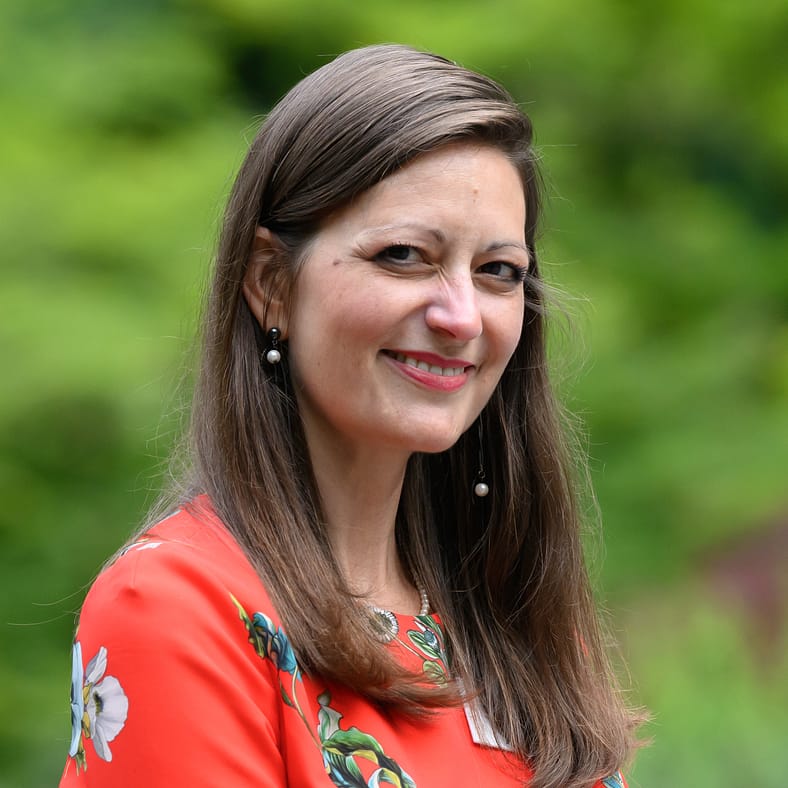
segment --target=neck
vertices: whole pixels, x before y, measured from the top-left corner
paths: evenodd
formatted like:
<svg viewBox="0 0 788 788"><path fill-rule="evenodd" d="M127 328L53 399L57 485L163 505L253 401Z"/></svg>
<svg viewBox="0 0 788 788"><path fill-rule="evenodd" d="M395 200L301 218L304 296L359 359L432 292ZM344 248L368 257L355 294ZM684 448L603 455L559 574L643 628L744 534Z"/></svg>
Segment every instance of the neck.
<svg viewBox="0 0 788 788"><path fill-rule="evenodd" d="M397 550L395 524L408 456L379 452L373 455L338 451L334 444L327 453L309 448L332 550L350 590L363 596L369 604L403 613L417 613L421 605L419 594L401 561Z"/></svg>

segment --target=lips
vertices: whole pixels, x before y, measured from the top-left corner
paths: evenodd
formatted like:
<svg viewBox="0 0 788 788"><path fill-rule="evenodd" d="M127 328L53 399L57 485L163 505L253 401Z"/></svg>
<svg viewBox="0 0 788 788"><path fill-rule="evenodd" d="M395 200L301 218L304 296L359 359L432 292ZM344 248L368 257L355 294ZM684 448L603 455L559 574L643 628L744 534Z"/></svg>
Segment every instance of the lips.
<svg viewBox="0 0 788 788"><path fill-rule="evenodd" d="M464 360L455 358L445 358L431 353L416 351L384 350L384 355L391 359L403 374L429 388L446 392L455 391L463 387L468 379L468 373L474 365Z"/></svg>

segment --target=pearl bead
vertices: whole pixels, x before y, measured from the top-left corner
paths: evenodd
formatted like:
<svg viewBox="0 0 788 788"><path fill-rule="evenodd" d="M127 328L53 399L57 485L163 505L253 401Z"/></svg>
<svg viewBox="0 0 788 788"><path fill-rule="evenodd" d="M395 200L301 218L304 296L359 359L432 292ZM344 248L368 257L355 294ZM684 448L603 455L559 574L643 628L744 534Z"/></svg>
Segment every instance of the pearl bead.
<svg viewBox="0 0 788 788"><path fill-rule="evenodd" d="M488 495L489 491L489 487L486 483L480 482L474 486L474 494L478 497L484 497Z"/></svg>
<svg viewBox="0 0 788 788"><path fill-rule="evenodd" d="M425 588L419 588L421 607L418 616L424 616L429 614L430 606L429 599Z"/></svg>
<svg viewBox="0 0 788 788"><path fill-rule="evenodd" d="M274 349L270 349L266 354L266 359L271 365L276 364L280 362L281 358L281 354L278 350Z"/></svg>

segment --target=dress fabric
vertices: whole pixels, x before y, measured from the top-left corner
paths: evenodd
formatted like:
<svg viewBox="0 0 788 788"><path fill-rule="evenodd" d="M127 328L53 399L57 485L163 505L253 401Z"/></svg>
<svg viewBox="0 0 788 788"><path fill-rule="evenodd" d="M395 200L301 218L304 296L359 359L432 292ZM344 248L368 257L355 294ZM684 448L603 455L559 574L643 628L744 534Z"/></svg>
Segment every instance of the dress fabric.
<svg viewBox="0 0 788 788"><path fill-rule="evenodd" d="M236 788L319 788L388 785L425 788L493 786L504 788L527 785L528 773L498 748L475 743L463 708L442 709L417 723L383 713L353 691L304 674L259 577L206 498L201 497L150 529L98 576L83 605L73 650L71 747L60 784L63 788L82 786L144 787L229 786ZM441 624L436 616L396 616L398 633L388 646L402 663L435 679L446 674ZM600 782L596 788L624 788L623 778L618 774Z"/></svg>

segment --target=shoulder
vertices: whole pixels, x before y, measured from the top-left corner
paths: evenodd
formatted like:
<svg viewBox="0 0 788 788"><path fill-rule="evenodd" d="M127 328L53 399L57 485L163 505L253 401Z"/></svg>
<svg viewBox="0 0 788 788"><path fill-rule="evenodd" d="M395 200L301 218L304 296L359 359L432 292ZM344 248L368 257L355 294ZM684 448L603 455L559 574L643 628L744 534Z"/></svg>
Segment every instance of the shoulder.
<svg viewBox="0 0 788 788"><path fill-rule="evenodd" d="M96 579L83 605L74 646L72 678L72 742L66 775L76 779L89 765L94 779L104 776L110 785L134 785L155 775L161 780L195 770L193 785L200 785L199 770L230 770L237 775L246 774L243 754L246 748L264 748L272 773L279 773L278 738L279 695L274 665L257 654L243 614L244 608L273 611L264 587L238 545L206 502L196 502L170 515L122 552ZM222 743L233 740L238 750L228 751Z"/></svg>
<svg viewBox="0 0 788 788"><path fill-rule="evenodd" d="M200 498L176 511L154 526L122 551L101 573L91 587L83 606L81 622L95 614L133 613L146 616L148 625L156 621L168 620L169 625L182 624L221 612L234 596L263 607L271 607L265 588L240 547L205 498Z"/></svg>
<svg viewBox="0 0 788 788"><path fill-rule="evenodd" d="M155 525L123 551L96 579L84 602L78 628L78 639L107 639L122 645L125 650L143 651L154 649L159 653L169 648L177 652L190 644L196 648L221 648L221 654L227 653L226 645L246 631L238 608L260 610L276 618L272 605L263 584L238 544L204 498L198 498Z"/></svg>
<svg viewBox="0 0 788 788"><path fill-rule="evenodd" d="M133 542L122 550L102 573L102 577L124 574L129 580L136 570L153 570L169 563L187 562L196 567L209 565L213 568L231 567L234 571L248 569L249 574L254 575L254 571L234 538L214 510L207 496L201 496L177 509L150 528Z"/></svg>

